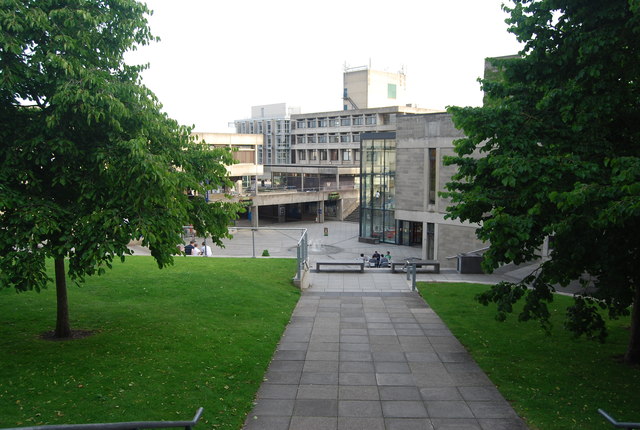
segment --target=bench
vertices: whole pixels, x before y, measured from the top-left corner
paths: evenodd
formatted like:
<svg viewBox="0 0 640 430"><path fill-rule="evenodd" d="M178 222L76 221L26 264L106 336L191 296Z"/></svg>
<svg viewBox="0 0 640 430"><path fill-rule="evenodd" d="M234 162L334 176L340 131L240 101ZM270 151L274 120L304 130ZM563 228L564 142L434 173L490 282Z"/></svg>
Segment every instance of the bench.
<svg viewBox="0 0 640 430"><path fill-rule="evenodd" d="M398 271L397 266L401 266L404 267L410 265L416 265L416 271L418 271L417 268L426 268L421 271L432 273L440 273L440 262L433 260L408 260L410 261L396 262L391 262L391 269L392 273L396 273Z"/></svg>
<svg viewBox="0 0 640 430"><path fill-rule="evenodd" d="M322 271L320 269L321 266L346 266L356 266L360 272L364 272L364 262L348 261L326 261L324 262L316 262L316 271L318 272Z"/></svg>

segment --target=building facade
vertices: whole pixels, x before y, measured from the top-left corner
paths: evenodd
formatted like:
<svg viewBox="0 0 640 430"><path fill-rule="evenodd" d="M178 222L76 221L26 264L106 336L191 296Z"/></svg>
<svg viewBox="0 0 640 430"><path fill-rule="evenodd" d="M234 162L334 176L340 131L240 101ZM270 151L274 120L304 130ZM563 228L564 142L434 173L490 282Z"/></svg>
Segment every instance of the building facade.
<svg viewBox="0 0 640 430"><path fill-rule="evenodd" d="M406 105L406 75L403 70L397 73L373 70L369 67L365 67L345 68L343 76L343 110L356 110L377 107Z"/></svg>
<svg viewBox="0 0 640 430"><path fill-rule="evenodd" d="M258 163L263 165L280 164L290 164L291 160L290 156L291 152L291 122L290 115L300 113L300 107L288 107L285 102L276 104L253 106L251 109L251 119L235 120L234 125L237 133L242 134L257 134L263 136L263 143L258 149Z"/></svg>
<svg viewBox="0 0 640 430"><path fill-rule="evenodd" d="M455 268L458 262L457 256L479 250L487 245L476 239L475 232L478 226L445 218L447 208L451 203L449 199L441 197L439 193L445 190L445 185L455 172L455 166L444 166L443 157L454 155L454 140L464 137L462 132L456 129L448 113L431 113L398 117L396 130L392 133L370 133L363 135L362 142L360 235L362 239L405 245L418 245L422 247L422 258L438 260L443 267Z"/></svg>
<svg viewBox="0 0 640 430"><path fill-rule="evenodd" d="M384 107L291 115L292 124L291 157L292 164L301 165L336 165L360 167L360 142L362 133L379 132L390 132L395 131L397 124L397 118L403 115L421 113L434 112L434 110L405 106Z"/></svg>
<svg viewBox="0 0 640 430"><path fill-rule="evenodd" d="M197 132L192 133L197 142L202 142L212 148L216 148L225 147L233 150L232 157L236 160L236 164L226 166L229 176L235 184L234 190L210 190L215 193L221 193L230 192L241 195L244 194L246 189L254 188L258 177L263 175L263 166L258 163L258 148L262 146L263 136L259 135L245 134L221 133Z"/></svg>

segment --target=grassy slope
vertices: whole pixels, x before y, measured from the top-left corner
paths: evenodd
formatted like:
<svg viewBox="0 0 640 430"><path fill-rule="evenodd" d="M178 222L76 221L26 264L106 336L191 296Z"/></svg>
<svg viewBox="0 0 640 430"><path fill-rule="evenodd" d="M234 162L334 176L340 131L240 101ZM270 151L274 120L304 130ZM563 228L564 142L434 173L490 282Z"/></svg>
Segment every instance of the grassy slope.
<svg viewBox="0 0 640 430"><path fill-rule="evenodd" d="M596 411L600 407L621 421L640 421L640 368L622 365L615 359L625 351L628 339L628 319L611 322L609 340L604 344L574 338L563 329L564 311L571 297L556 296L552 309L554 328L551 336L546 336L535 322L520 323L514 314L503 323L494 320L495 308L482 306L473 300L474 295L485 290L487 286L463 284L420 284L419 288L422 295L466 347L507 399L511 401L519 414L527 419L532 428L547 430L558 429L602 429L611 427Z"/></svg>
<svg viewBox="0 0 640 430"><path fill-rule="evenodd" d="M20 294L7 290L0 291L0 427L64 423L190 419L198 406L205 406L204 421L208 428L240 428L281 334L299 297L299 291L289 282L295 271L295 260L258 259L178 258L175 266L159 270L150 257L131 257L123 264L118 263L106 275L90 279L78 289L73 283L68 286L72 329L98 330L96 334L84 339L61 342L44 341L38 337L42 332L53 329L55 321L55 292L53 286L41 293L31 292Z"/></svg>

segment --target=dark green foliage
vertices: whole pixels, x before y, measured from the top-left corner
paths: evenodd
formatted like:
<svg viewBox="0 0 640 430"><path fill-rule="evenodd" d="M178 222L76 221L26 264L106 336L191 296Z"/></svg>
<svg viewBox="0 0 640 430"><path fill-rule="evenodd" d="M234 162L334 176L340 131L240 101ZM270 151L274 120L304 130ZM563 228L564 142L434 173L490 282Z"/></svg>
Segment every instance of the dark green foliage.
<svg viewBox="0 0 640 430"><path fill-rule="evenodd" d="M523 283L534 288L525 294L528 301L521 318L548 319L547 306L554 288L584 277L592 283L594 296L614 318L628 313L640 283L640 151L640 15L637 0L588 1L580 0L517 0L511 9L510 30L525 46L519 57L492 60L501 73L481 82L489 102L482 108L450 107L455 123L468 136L456 143L457 156L446 161L459 167L448 188L453 204L448 216L480 224L477 237L492 244L485 255L484 268L489 271L509 262L520 263L536 259L546 237L554 237L551 258L543 263L539 271ZM606 335L606 327L581 304L567 315L571 321L566 325L578 333L601 339ZM636 329L632 334L627 361L640 362L640 331ZM485 301L503 302L502 295L512 295L509 285L503 285L497 295L483 295ZM640 312L636 312L634 327L639 325Z"/></svg>
<svg viewBox="0 0 640 430"><path fill-rule="evenodd" d="M170 264L181 240L182 225L191 224L202 234L211 234L215 243L227 235L227 226L236 214L236 205L220 202L208 205L202 198L188 198L184 190L191 189L203 192L205 181L211 189L228 183L225 165L234 162L229 151L211 151L190 139L190 130L167 117L153 93L141 84L139 74L144 66L127 66L123 60L124 52L154 40L147 25L145 5L132 0L92 1L88 0L58 1L0 0L0 191L0 286L21 291L44 288L47 278L44 268L44 258L66 259L71 280L81 280L88 275L101 274L113 259L130 254L127 245L132 239L140 239L151 251L160 267Z"/></svg>

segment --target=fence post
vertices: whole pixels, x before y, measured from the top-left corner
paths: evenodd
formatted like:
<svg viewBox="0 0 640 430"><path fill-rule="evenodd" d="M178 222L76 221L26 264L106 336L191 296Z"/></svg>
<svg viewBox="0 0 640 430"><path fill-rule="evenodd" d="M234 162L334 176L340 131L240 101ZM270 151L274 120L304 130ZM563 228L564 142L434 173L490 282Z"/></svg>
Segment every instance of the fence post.
<svg viewBox="0 0 640 430"><path fill-rule="evenodd" d="M411 264L411 268L412 286L412 291L416 291L416 273L417 271L416 264Z"/></svg>

